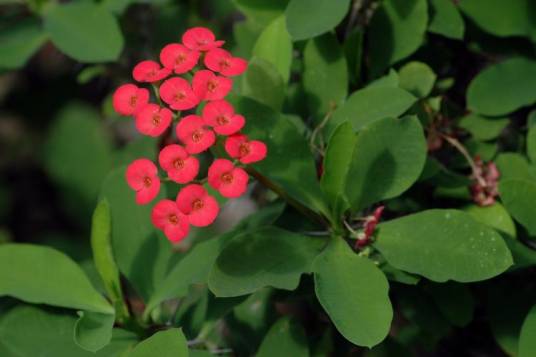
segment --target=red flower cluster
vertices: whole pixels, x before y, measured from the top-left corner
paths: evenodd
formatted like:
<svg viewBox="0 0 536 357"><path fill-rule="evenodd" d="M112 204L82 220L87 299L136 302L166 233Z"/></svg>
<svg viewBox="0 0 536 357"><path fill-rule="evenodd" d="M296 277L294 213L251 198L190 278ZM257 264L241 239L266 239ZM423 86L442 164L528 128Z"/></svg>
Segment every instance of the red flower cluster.
<svg viewBox="0 0 536 357"><path fill-rule="evenodd" d="M384 210L385 206L379 206L374 210L373 214L366 217L364 221L363 228L363 232L359 233L359 234L355 243L355 249L359 249L363 248L371 243L371 238L382 215Z"/></svg>
<svg viewBox="0 0 536 357"><path fill-rule="evenodd" d="M204 152L216 143L217 136L225 136L225 150L233 161L221 158L215 159L208 169L208 184L226 198L239 197L246 191L249 177L242 165L262 161L268 152L264 142L251 140L239 131L245 126L245 118L235 112L233 106L224 99L232 88L233 82L231 78L246 71L247 63L244 59L234 57L220 46L225 42L216 40L214 34L206 28L197 27L187 30L182 37L182 43L167 44L160 53L160 63L149 60L138 63L133 70L133 78L138 82L152 84L159 104L149 103L150 91L130 83L119 86L113 96L113 106L117 113L127 116L134 116L137 130L142 134L154 137L159 136L171 128L174 121L178 121L175 130L179 143L165 146L159 153L158 162L162 170L167 173L167 180L183 185L175 201L167 199L160 201L154 206L151 217L154 225L163 231L170 241L179 242L188 234L190 225L201 227L211 224L219 213L218 203L196 179L199 171L199 161L194 155ZM131 163L126 170L126 182L136 193L136 203L148 204L159 194L161 182L157 166L150 159L142 158ZM203 103L201 115L191 114L180 118L180 111L191 110ZM202 62L207 69L199 68ZM172 76L174 74L187 77Z"/></svg>
<svg viewBox="0 0 536 357"><path fill-rule="evenodd" d="M494 204L499 193L498 190L498 184L500 176L500 172L494 162L484 163L482 159L478 156L474 158L475 168L471 177L474 183L470 187L470 191L474 202L480 206L489 206Z"/></svg>

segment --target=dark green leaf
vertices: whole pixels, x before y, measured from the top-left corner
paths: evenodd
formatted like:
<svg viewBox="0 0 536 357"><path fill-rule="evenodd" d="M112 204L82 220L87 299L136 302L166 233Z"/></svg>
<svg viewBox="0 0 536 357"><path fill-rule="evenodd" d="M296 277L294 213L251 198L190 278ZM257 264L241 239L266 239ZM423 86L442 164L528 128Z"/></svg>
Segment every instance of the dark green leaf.
<svg viewBox="0 0 536 357"><path fill-rule="evenodd" d="M253 57L250 61L246 72L243 77L242 88L242 94L268 106L277 111L279 111L282 107L285 95L285 88L283 80L280 73L275 65L261 58Z"/></svg>
<svg viewBox="0 0 536 357"><path fill-rule="evenodd" d="M536 201L536 183L525 179L505 179L500 182L499 190L501 199L504 205L510 214L527 229L530 235L536 235L536 211L534 208L534 204Z"/></svg>
<svg viewBox="0 0 536 357"><path fill-rule="evenodd" d="M265 227L253 232L247 232L237 236L226 245L218 257L209 275L208 283L211 291L218 297L229 297L249 294L267 286L272 286L280 289L293 290L298 286L301 274L310 272L312 261L318 253L324 241L314 238L296 234L273 227Z"/></svg>
<svg viewBox="0 0 536 357"><path fill-rule="evenodd" d="M45 34L40 23L31 19L30 21L20 21L13 26L8 26L0 32L0 53L3 53L0 57L0 68L11 69L22 67L35 52L43 45L47 38L46 32Z"/></svg>
<svg viewBox="0 0 536 357"><path fill-rule="evenodd" d="M465 27L463 19L454 3L450 0L430 0L431 14L430 25L429 23L428 31L434 33L439 34L452 39L463 39Z"/></svg>
<svg viewBox="0 0 536 357"><path fill-rule="evenodd" d="M511 58L500 63L489 66L477 75L471 82L467 91L467 102L469 108L483 115L495 116L504 115L523 107L533 104L536 100L536 61L523 58ZM500 91L496 90L500 87Z"/></svg>
<svg viewBox="0 0 536 357"><path fill-rule="evenodd" d="M264 339L256 355L258 357L286 356L301 357L299 356L308 357L309 355L306 336L302 326L288 317L282 317L273 325Z"/></svg>
<svg viewBox="0 0 536 357"><path fill-rule="evenodd" d="M76 60L83 62L103 62L115 60L120 56L124 42L117 20L105 7L92 2L71 2L51 7L45 14L44 23L45 28L54 43L60 50Z"/></svg>
<svg viewBox="0 0 536 357"><path fill-rule="evenodd" d="M350 0L291 0L285 12L287 20L287 27L290 34L294 40L302 40L314 37L329 31L338 25L342 20L348 11L350 4Z"/></svg>
<svg viewBox="0 0 536 357"><path fill-rule="evenodd" d="M164 331L157 332L147 339L139 343L128 355L128 357L152 357L156 356L161 357L189 357L187 342L181 330L176 328L172 328Z"/></svg>
<svg viewBox="0 0 536 357"><path fill-rule="evenodd" d="M399 69L399 83L400 87L406 90L419 98L423 98L429 95L434 85L437 76L427 64L420 62L410 62Z"/></svg>
<svg viewBox="0 0 536 357"><path fill-rule="evenodd" d="M79 311L78 313L80 317L77 321L74 328L74 339L77 344L84 349L91 352L95 352L101 349L105 346L110 343L112 336L112 331L115 321L115 315L113 314L102 313L90 311Z"/></svg>
<svg viewBox="0 0 536 357"><path fill-rule="evenodd" d="M234 0L233 2L240 11L250 20L263 27L267 26L284 12L289 0Z"/></svg>
<svg viewBox="0 0 536 357"><path fill-rule="evenodd" d="M529 128L529 130L527 136L527 155L530 160L533 164L536 164L536 126Z"/></svg>
<svg viewBox="0 0 536 357"><path fill-rule="evenodd" d="M442 282L449 280L468 282L483 280L493 277L503 272L513 263L511 255L501 236L491 228L474 220L469 214L460 211L448 209L432 209L393 220L379 225L379 231L375 245L389 263L399 269L424 276L433 281Z"/></svg>
<svg viewBox="0 0 536 357"><path fill-rule="evenodd" d="M519 338L518 355L520 357L532 357L536 348L536 338L535 340L536 332L536 306L534 306L529 312L523 323L521 330L521 334Z"/></svg>
<svg viewBox="0 0 536 357"><path fill-rule="evenodd" d="M325 251L315 259L313 265L316 295L340 333L351 342L357 345L371 347L381 342L388 335L393 315L392 307L388 295L389 286L386 277L372 261L353 253L342 239L334 237Z"/></svg>
<svg viewBox="0 0 536 357"><path fill-rule="evenodd" d="M475 302L471 292L466 285L450 282L448 283L427 285L426 290L432 297L438 308L446 319L455 326L459 327L463 327L472 321L475 307Z"/></svg>
<svg viewBox="0 0 536 357"><path fill-rule="evenodd" d="M477 140L489 140L497 138L501 133L505 127L509 124L509 118L488 118L481 116L477 114L468 114L460 120L459 126L464 129L471 133L473 137Z"/></svg>

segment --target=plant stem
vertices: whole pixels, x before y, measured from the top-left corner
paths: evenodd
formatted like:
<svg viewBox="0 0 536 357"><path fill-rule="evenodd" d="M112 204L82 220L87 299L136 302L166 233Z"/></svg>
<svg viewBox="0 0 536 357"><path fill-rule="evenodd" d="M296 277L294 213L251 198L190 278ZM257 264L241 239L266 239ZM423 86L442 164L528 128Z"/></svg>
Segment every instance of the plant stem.
<svg viewBox="0 0 536 357"><path fill-rule="evenodd" d="M464 157L470 166L474 177L482 187L486 187L487 185L486 181L481 176L478 171L479 171L473 159L466 149L458 140L454 138L444 134L440 134L442 138L443 138L451 145L459 151Z"/></svg>

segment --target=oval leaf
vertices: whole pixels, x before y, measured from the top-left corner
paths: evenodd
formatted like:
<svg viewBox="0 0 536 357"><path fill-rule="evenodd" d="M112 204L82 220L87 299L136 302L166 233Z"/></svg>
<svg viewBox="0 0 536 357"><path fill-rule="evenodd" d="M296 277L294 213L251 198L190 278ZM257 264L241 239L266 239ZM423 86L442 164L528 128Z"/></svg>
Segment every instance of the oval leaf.
<svg viewBox="0 0 536 357"><path fill-rule="evenodd" d="M340 333L351 342L357 345L371 347L381 342L388 335L393 315L393 311L388 295L389 286L386 277L373 262L352 252L344 241L334 237L328 248L314 261L313 266L316 294L321 304L328 314Z"/></svg>
<svg viewBox="0 0 536 357"><path fill-rule="evenodd" d="M255 357L289 356L298 357L308 357L309 353L307 343L307 339L303 327L288 317L282 317L270 328L262 343Z"/></svg>
<svg viewBox="0 0 536 357"><path fill-rule="evenodd" d="M523 323L519 340L518 353L519 351L518 357L529 357L533 356L536 349L536 306L534 306L529 312Z"/></svg>
<svg viewBox="0 0 536 357"><path fill-rule="evenodd" d="M433 209L410 215L380 224L377 239L374 245L391 265L405 271L421 275L433 281L442 282L449 280L464 282L470 282L484 280L495 276L505 271L509 266L513 264L511 255L501 236L491 228L474 220L469 214L456 210Z"/></svg>
<svg viewBox="0 0 536 357"><path fill-rule="evenodd" d="M138 344L128 355L128 357L151 357L155 356L164 357L187 357L189 356L186 339L180 329L174 328L163 331L160 331Z"/></svg>
<svg viewBox="0 0 536 357"><path fill-rule="evenodd" d="M465 27L463 19L455 4L450 0L430 0L431 13L431 17L428 31L434 33L442 35L449 38L462 40L463 38Z"/></svg>
<svg viewBox="0 0 536 357"><path fill-rule="evenodd" d="M340 23L348 11L350 4L350 0L339 0L335 1L329 0L291 0L286 10L287 26L290 34L294 40L302 40L314 37L329 31Z"/></svg>
<svg viewBox="0 0 536 357"><path fill-rule="evenodd" d="M501 200L510 214L527 229L530 235L536 235L536 211L534 208L534 204L536 201L536 183L525 179L507 179L501 181L499 188Z"/></svg>

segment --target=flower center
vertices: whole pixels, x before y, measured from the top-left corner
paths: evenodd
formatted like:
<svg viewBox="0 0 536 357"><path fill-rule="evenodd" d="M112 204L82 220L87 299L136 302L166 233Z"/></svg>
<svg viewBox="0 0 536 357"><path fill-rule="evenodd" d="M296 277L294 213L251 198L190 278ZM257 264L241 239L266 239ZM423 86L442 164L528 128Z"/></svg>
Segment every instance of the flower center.
<svg viewBox="0 0 536 357"><path fill-rule="evenodd" d="M230 61L228 59L224 59L222 60L221 60L219 64L220 64L221 69L226 69L230 67Z"/></svg>
<svg viewBox="0 0 536 357"><path fill-rule="evenodd" d="M179 158L173 161L173 167L177 169L182 169L184 166L184 160L183 160Z"/></svg>
<svg viewBox="0 0 536 357"><path fill-rule="evenodd" d="M228 123L229 123L229 121L226 116L222 115L221 115L216 118L216 121L219 126L220 125L224 125Z"/></svg>
<svg viewBox="0 0 536 357"><path fill-rule="evenodd" d="M181 53L176 57L175 62L178 66L179 65L183 63L186 59L186 55L183 53Z"/></svg>
<svg viewBox="0 0 536 357"><path fill-rule="evenodd" d="M181 91L182 92L178 92L174 95L173 99L176 101L180 101L186 98L186 97L185 93Z"/></svg>
<svg viewBox="0 0 536 357"><path fill-rule="evenodd" d="M154 114L152 118L152 123L154 126L158 126L160 124L161 120L161 116L158 114Z"/></svg>
<svg viewBox="0 0 536 357"><path fill-rule="evenodd" d="M209 82L208 80L207 87L208 91L213 92L218 86L217 82L210 80Z"/></svg>
<svg viewBox="0 0 536 357"><path fill-rule="evenodd" d="M175 225L179 222L179 218L178 217L176 214L170 214L168 217L168 219L169 223Z"/></svg>
<svg viewBox="0 0 536 357"><path fill-rule="evenodd" d="M232 183L233 179L233 175L230 173L224 173L221 177L222 182L226 184L228 184Z"/></svg>
<svg viewBox="0 0 536 357"><path fill-rule="evenodd" d="M202 139L203 135L203 132L199 130L195 130L192 134L192 139L194 142L198 142Z"/></svg>
<svg viewBox="0 0 536 357"><path fill-rule="evenodd" d="M249 143L242 143L241 145L240 143L239 150L240 156L245 156L249 154L250 152L250 147Z"/></svg>
<svg viewBox="0 0 536 357"><path fill-rule="evenodd" d="M194 210L198 210L204 207L204 202L200 199L195 199L192 204L193 211Z"/></svg>
<svg viewBox="0 0 536 357"><path fill-rule="evenodd" d="M129 102L130 106L135 107L137 103L137 98L138 100L137 96L131 96L129 100Z"/></svg>
<svg viewBox="0 0 536 357"><path fill-rule="evenodd" d="M143 183L145 187L150 187L152 183L152 181L150 177L147 176L143 178Z"/></svg>

